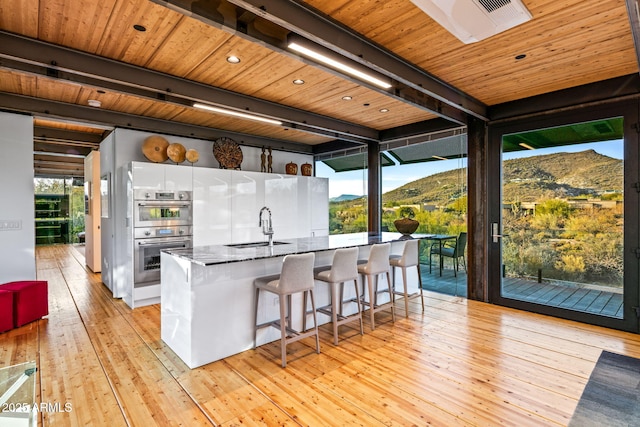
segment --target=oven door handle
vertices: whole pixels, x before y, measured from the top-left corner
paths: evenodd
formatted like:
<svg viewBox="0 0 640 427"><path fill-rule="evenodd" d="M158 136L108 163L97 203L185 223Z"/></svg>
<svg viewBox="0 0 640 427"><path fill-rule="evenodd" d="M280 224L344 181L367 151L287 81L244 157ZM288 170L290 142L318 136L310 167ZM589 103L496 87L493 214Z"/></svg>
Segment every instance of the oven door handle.
<svg viewBox="0 0 640 427"><path fill-rule="evenodd" d="M145 207L145 206L158 207L176 208L176 207L180 208L185 207L190 207L190 204L186 203L180 203L180 204L169 202L138 202L138 206Z"/></svg>
<svg viewBox="0 0 640 427"><path fill-rule="evenodd" d="M155 239L152 241L138 241L137 244L139 246L155 246L173 243L181 243L187 245L190 241L191 240L183 239Z"/></svg>

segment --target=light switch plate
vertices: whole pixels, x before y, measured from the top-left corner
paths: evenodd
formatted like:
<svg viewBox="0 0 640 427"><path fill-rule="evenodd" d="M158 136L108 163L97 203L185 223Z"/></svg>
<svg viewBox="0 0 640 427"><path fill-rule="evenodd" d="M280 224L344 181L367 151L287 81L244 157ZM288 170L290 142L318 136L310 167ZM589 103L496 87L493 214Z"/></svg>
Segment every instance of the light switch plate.
<svg viewBox="0 0 640 427"><path fill-rule="evenodd" d="M22 221L20 220L0 220L0 231L10 231L21 230L22 228Z"/></svg>

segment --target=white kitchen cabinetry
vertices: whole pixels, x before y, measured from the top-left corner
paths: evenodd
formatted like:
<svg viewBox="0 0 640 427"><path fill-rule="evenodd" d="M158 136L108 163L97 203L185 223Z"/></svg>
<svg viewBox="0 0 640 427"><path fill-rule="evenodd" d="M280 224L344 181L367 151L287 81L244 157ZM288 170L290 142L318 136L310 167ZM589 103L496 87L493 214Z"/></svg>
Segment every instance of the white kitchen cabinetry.
<svg viewBox="0 0 640 427"><path fill-rule="evenodd" d="M193 185L193 175L194 167L185 165L180 165L164 164L165 174L165 191L192 191Z"/></svg>
<svg viewBox="0 0 640 427"><path fill-rule="evenodd" d="M150 189L158 191L191 191L193 184L193 167L167 164L136 162L131 162L131 169L133 189Z"/></svg>
<svg viewBox="0 0 640 427"><path fill-rule="evenodd" d="M204 168L194 168L193 173L193 246L200 246L225 244L232 241L231 229L230 225L233 221L231 206L231 192L232 184L231 179L232 171L228 170ZM255 224L257 224L257 212L256 214Z"/></svg>
<svg viewBox="0 0 640 427"><path fill-rule="evenodd" d="M193 195L194 211L193 222L194 246L201 246L217 244L240 243L267 240L259 224L259 215L262 207L267 206L271 212L275 240L292 238L328 235L328 179L321 178L204 168L194 168L193 177ZM266 219L268 214L265 212L262 217Z"/></svg>
<svg viewBox="0 0 640 427"><path fill-rule="evenodd" d="M264 237L259 226L259 214L260 210L265 204L264 182L266 174L257 172L232 171L232 176L231 181L232 183L230 195L232 216L230 226L232 231L231 238L233 243L256 241L263 240ZM215 209L215 205L211 208Z"/></svg>
<svg viewBox="0 0 640 427"><path fill-rule="evenodd" d="M328 178L308 178L308 192L310 200L311 228L311 236L325 236L329 235L329 209L328 186Z"/></svg>
<svg viewBox="0 0 640 427"><path fill-rule="evenodd" d="M299 194L299 178L291 175L266 174L265 181L265 198L264 205L270 209L272 214L272 225L274 232L274 239L282 239L295 238L305 236L309 236L309 223L302 211L306 212L308 209L304 196L300 201Z"/></svg>

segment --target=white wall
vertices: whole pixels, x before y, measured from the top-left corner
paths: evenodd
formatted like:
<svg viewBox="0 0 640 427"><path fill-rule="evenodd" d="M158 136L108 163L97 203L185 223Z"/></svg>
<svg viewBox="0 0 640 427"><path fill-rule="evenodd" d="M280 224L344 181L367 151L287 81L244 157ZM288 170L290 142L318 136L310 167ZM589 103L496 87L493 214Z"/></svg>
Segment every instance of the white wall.
<svg viewBox="0 0 640 427"><path fill-rule="evenodd" d="M35 258L34 193L33 146L33 120L31 116L4 113L0 113L0 145L2 152L0 159L0 198L3 202L0 211L0 283L19 280L32 280L36 278Z"/></svg>

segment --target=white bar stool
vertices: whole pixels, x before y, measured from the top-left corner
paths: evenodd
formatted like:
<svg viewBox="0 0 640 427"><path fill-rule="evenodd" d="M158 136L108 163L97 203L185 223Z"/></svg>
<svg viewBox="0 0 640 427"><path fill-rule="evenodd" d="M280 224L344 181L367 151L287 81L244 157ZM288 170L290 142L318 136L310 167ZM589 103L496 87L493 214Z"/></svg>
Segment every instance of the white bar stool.
<svg viewBox="0 0 640 427"><path fill-rule="evenodd" d="M334 253L331 267L327 271L326 267L316 268L315 273L315 279L322 282L329 284L330 288L331 302L329 306L316 308L318 312L331 316L333 327L334 344L338 346L338 327L350 322L359 321L360 327L360 335L364 334L358 287L357 283L358 275L357 263L358 261L358 247L350 248L337 249ZM344 283L348 281L353 281L355 290L355 300L357 304L357 313L346 316L341 315L343 310L342 292ZM338 298L338 285L341 285L340 292L340 298Z"/></svg>
<svg viewBox="0 0 640 427"><path fill-rule="evenodd" d="M390 247L390 243L372 244L370 251L368 260L364 263L358 265L358 273L363 276L363 289L366 276L366 282L367 282L369 301L362 300L362 304L369 306L370 313L371 329L375 330L375 312L390 308L393 322L395 322L395 316L394 299L392 287L392 283L390 279L390 265L389 261ZM382 305L377 305L378 285L379 274L386 274L388 287L387 289L379 292L389 292L390 302Z"/></svg>
<svg viewBox="0 0 640 427"><path fill-rule="evenodd" d="M286 348L287 344L315 335L316 339L316 352L320 354L320 348L313 290L314 286L313 272L315 257L315 252L296 255L288 255L284 257L281 274L256 278L254 284L256 293L255 298L255 312L256 325L254 331L254 349L256 345L258 329L271 326L281 329L281 352L282 368L286 367ZM260 324L257 324L260 289L279 295L280 319ZM292 319L291 312L291 295L297 293L303 293L302 321L302 331L295 331L291 324ZM314 324L313 329L306 330L306 321L307 294L310 294Z"/></svg>
<svg viewBox="0 0 640 427"><path fill-rule="evenodd" d="M407 240L404 246L402 255L391 255L389 259L392 272L394 300L396 295L404 295L405 311L405 316L408 317L409 310L408 307L408 303L409 299L420 297L422 305L422 310L424 313L424 303L422 283L419 262L419 240ZM416 267L417 269L419 287L419 291L411 294L408 293L407 270L410 267ZM402 273L404 291L403 292L395 290L395 274L396 268L402 268Z"/></svg>

